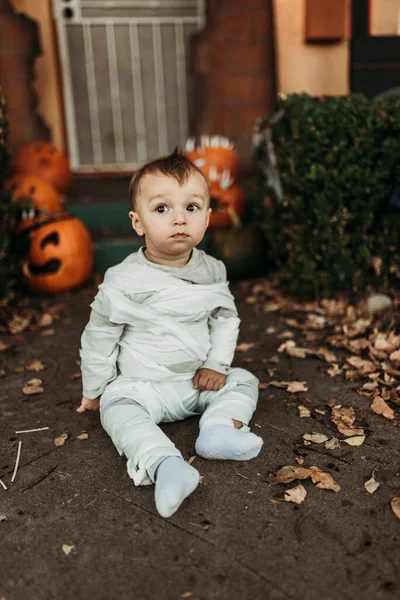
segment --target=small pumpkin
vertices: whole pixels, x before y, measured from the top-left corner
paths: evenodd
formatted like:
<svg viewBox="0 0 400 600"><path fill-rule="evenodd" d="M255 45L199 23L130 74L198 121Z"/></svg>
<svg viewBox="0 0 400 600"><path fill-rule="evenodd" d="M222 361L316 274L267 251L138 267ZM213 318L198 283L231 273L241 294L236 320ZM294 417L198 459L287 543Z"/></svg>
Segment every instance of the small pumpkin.
<svg viewBox="0 0 400 600"><path fill-rule="evenodd" d="M67 156L61 151L56 148L53 144L45 142L34 142L23 146L19 151L15 157L12 170L13 174L25 174L35 176L45 181L51 185L61 194L66 194L70 187L72 180L72 174Z"/></svg>
<svg viewBox="0 0 400 600"><path fill-rule="evenodd" d="M209 224L209 228L212 229L222 227L231 227L240 218L244 216L246 205L244 192L238 185L232 185L231 187L224 189L218 186L211 186L210 192L211 196L210 205L212 209Z"/></svg>
<svg viewBox="0 0 400 600"><path fill-rule="evenodd" d="M18 231L24 230L41 221L48 218L49 214L58 213L63 212L63 206L62 201L57 191L50 185L41 179L27 175L19 174L8 179L5 185L6 190L10 192L11 200L20 204L21 210L21 217L18 227Z"/></svg>
<svg viewBox="0 0 400 600"><path fill-rule="evenodd" d="M267 272L270 267L267 254L267 247L264 236L258 228L251 226L244 226L243 228L233 229L222 229L214 231L207 247L207 252L216 258L224 262L226 267L229 281L233 281L253 277Z"/></svg>
<svg viewBox="0 0 400 600"><path fill-rule="evenodd" d="M81 285L90 275L93 269L94 259L92 240L86 226L76 217L68 215L62 218L34 227L29 233L30 241L28 254L22 266L23 278L28 287L36 292L51 293L63 292Z"/></svg>

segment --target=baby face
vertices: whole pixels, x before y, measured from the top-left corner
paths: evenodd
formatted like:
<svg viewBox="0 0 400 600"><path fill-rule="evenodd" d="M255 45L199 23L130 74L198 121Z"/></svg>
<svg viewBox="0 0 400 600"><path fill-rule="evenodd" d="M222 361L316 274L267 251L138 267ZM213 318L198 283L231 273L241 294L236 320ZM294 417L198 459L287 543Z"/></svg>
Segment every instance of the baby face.
<svg viewBox="0 0 400 600"><path fill-rule="evenodd" d="M181 184L172 176L167 176L160 173L147 173L140 182L134 210L129 213L133 227L138 234L145 236L146 249L149 255L163 261L174 260L180 257L189 257L191 251L202 239L208 224L211 211L209 207L209 189L204 179L199 173L193 173Z"/></svg>

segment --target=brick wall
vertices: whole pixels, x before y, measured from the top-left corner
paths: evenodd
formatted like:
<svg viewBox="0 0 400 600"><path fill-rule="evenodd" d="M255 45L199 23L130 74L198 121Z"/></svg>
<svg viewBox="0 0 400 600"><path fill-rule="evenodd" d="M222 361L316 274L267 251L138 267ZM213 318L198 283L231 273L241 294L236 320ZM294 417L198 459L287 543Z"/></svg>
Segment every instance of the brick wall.
<svg viewBox="0 0 400 600"><path fill-rule="evenodd" d="M35 22L21 15L16 15L13 11L8 0L0 0L0 85L7 100L7 109L10 128L10 151L12 152L20 148L23 144L39 139L49 139L49 132L35 111L37 100L31 87L31 82L34 76L33 64L36 57L40 52L38 28Z"/></svg>
<svg viewBox="0 0 400 600"><path fill-rule="evenodd" d="M243 170L251 169L252 163L251 135L256 117L272 110L276 93L274 65L272 12L272 0L207 0L207 26L193 41L193 63L192 68L197 75L194 94L192 92L193 105L190 112L191 128L194 134L207 133L219 133L228 136L234 143L239 153Z"/></svg>

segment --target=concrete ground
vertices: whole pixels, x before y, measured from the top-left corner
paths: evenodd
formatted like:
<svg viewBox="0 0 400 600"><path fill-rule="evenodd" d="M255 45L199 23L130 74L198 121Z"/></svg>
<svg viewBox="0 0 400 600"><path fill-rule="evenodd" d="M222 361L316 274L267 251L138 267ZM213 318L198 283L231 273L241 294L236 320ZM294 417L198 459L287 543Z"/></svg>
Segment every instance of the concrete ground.
<svg viewBox="0 0 400 600"><path fill-rule="evenodd" d="M300 360L280 355L273 379L308 381L309 392L289 396L285 390L272 387L261 389L258 408L253 419L253 430L266 441L259 457L248 462L210 462L196 457L193 463L205 480L172 518L165 520L156 514L152 487L135 487L127 475L124 459L120 457L100 425L98 413L76 414L81 392L81 380L76 377L79 343L94 292L94 286L49 301L63 304L60 321L54 323L54 335L43 335L38 331L0 338L12 347L0 353L0 365L7 373L0 381L1 478L8 490L0 489L0 600L97 599L173 600L187 597L194 600L315 599L383 600L400 597L400 521L391 510L390 499L400 495L398 420L390 421L367 410L371 400L355 394L354 385L340 376L332 378L326 374L327 365L314 358ZM242 321L240 342L255 342L255 348L236 354L234 365L250 369L264 382L270 381L268 360L282 341L264 332L267 327L286 328L276 315L256 311L255 307L245 302L246 292L238 283L233 287ZM304 446L302 434L315 431L332 435L334 427L327 414L313 413L313 418L299 418L297 404L302 401L310 408L326 409L326 402L333 396L346 406L354 406L368 437L362 446L326 451L323 445ZM309 494L301 505L282 501L285 490L297 483L274 485L266 481L268 475L285 465L296 465L295 456L303 455L305 466L315 465L332 474L341 487L339 493L317 488L308 480L302 482ZM198 418L162 426L188 460L193 455ZM36 395L24 395L21 388L33 377L42 378L44 391ZM371 496L363 486L375 468L381 487ZM42 361L46 369L38 373L21 368L34 358ZM21 459L15 482L11 483L19 440L22 440ZM64 445L56 446L53 440L63 434L69 434ZM49 427L41 432L15 434L18 430ZM87 431L87 440L76 437Z"/></svg>

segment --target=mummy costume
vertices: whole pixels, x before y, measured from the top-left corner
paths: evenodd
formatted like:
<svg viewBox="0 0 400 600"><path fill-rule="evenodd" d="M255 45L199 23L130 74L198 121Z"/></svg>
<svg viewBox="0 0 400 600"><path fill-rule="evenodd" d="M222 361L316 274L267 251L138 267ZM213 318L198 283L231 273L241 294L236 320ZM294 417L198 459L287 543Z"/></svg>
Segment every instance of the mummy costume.
<svg viewBox="0 0 400 600"><path fill-rule="evenodd" d="M224 425L233 428L233 419L244 423L243 432L249 431L247 425L256 407L258 392L258 379L246 370L230 367L233 357L238 336L239 320L233 298L229 291L224 264L194 247L190 261L182 268L155 264L147 260L142 249L108 270L91 307L92 311L81 341L83 393L88 399L101 396L100 405L101 422L120 454L126 454L128 473L137 486L154 483L156 469L166 457L182 457L181 453L160 429L158 423L180 420L201 413L200 430L205 432L211 427ZM198 368L208 368L226 375L226 384L218 391L194 390L192 380ZM251 458L245 452L242 457L238 448L236 460ZM202 452L199 434L199 454L207 457L207 448ZM210 458L227 458L224 456L210 456Z"/></svg>

